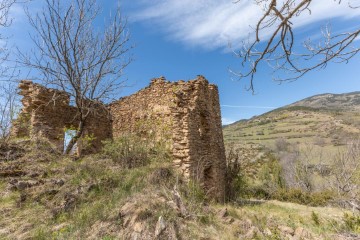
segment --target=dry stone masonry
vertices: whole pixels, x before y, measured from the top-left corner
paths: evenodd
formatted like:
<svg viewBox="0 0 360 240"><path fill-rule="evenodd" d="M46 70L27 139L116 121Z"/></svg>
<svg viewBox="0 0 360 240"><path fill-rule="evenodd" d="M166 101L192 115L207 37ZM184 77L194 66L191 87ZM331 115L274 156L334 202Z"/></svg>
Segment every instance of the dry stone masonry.
<svg viewBox="0 0 360 240"><path fill-rule="evenodd" d="M172 151L174 166L188 179L194 179L200 182L209 196L220 201L224 200L225 190L225 152L222 133L219 99L217 86L211 84L202 76L198 76L195 80L187 81L169 82L163 77L152 80L149 86L132 95L111 103L107 107L108 111L99 110L90 119L86 126L85 134L92 135L96 138L87 148L81 151L90 152L98 151L101 147L101 141L105 139L114 138L129 134L135 134L145 137L152 136L158 141L165 141ZM21 91L23 108L13 128L13 135L17 137L34 137L39 136L46 137L60 149L64 149L64 129L73 126L77 126L76 109L69 105L70 99L67 93L53 89L49 89L29 81L22 81L19 87Z"/></svg>
<svg viewBox="0 0 360 240"><path fill-rule="evenodd" d="M17 119L13 124L12 133L13 137L28 137L32 138L39 137L43 137L48 139L52 143L61 151L64 149L64 139L66 130L73 129L78 126L79 121L76 108L70 105L70 96L65 92L54 89L50 89L30 81L23 80L19 85L20 90L19 94L23 96L22 101L23 107ZM83 153L93 153L101 150L101 141L112 137L111 120L108 111L102 107L98 107L89 117L89 120L86 125L83 135L90 138L94 136L89 143L79 142L77 150Z"/></svg>

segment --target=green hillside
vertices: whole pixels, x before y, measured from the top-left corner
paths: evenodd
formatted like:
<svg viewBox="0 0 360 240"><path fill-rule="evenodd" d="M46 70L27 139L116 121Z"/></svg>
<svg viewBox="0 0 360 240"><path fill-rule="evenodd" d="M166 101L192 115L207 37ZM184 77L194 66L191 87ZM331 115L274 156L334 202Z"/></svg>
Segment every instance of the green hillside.
<svg viewBox="0 0 360 240"><path fill-rule="evenodd" d="M292 191L308 194L316 194L331 198L330 202L342 205L349 202L359 204L358 200L360 196L360 114L357 110L360 106L360 92L345 94L325 94L311 97L247 120L242 120L223 128L225 145L228 152L236 152L241 163L244 181L249 185L247 195L251 197L261 197L295 201L302 198L298 196L294 198L290 196L283 196Z"/></svg>
<svg viewBox="0 0 360 240"><path fill-rule="evenodd" d="M335 146L344 145L350 139L357 138L360 131L360 112L355 109L360 108L360 93L340 94L339 95L327 94L319 95L305 99L295 103L252 118L248 120L242 120L230 125L224 127L223 133L226 144L247 144L256 143L270 148L274 145L274 141L280 138L286 139L290 142L299 144L310 143L326 147L330 150Z"/></svg>

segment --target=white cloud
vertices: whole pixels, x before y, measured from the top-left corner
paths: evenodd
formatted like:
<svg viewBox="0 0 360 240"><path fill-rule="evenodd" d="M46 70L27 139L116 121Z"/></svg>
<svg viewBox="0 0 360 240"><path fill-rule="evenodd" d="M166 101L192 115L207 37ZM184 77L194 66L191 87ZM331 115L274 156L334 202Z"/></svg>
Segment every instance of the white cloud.
<svg viewBox="0 0 360 240"><path fill-rule="evenodd" d="M138 9L134 14L133 20L138 21L145 21L160 28L176 41L180 41L188 45L205 48L226 48L229 42L239 44L242 40L247 39L253 28L256 21L260 17L262 12L260 7L254 4L252 0L243 0L235 4L233 0L160 0L148 1L140 0ZM348 7L348 1L343 1L339 5L337 1L321 0L311 2L311 14L305 13L292 21L295 27L307 26L317 21L326 20L337 18L349 19L360 16L360 9L352 9ZM264 38L269 33L264 33ZM239 46L234 45L235 48Z"/></svg>
<svg viewBox="0 0 360 240"><path fill-rule="evenodd" d="M230 119L226 118L222 118L222 125L227 125L231 124L235 122L235 120Z"/></svg>
<svg viewBox="0 0 360 240"><path fill-rule="evenodd" d="M263 106L246 106L240 105L242 106L238 105L221 105L221 107L237 108L248 108L255 109L253 108L264 109L273 109L277 107Z"/></svg>

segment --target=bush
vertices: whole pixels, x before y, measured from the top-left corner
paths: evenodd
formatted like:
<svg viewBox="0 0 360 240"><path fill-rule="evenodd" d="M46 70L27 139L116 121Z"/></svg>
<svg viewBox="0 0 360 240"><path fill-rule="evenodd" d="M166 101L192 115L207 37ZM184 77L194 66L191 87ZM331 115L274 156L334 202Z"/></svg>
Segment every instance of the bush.
<svg viewBox="0 0 360 240"><path fill-rule="evenodd" d="M259 179L261 182L263 186L269 194L270 195L271 195L279 189L284 188L285 186L284 180L282 176L283 169L279 162L271 153L267 153L265 158L269 159L267 162L262 165L259 171Z"/></svg>
<svg viewBox="0 0 360 240"><path fill-rule="evenodd" d="M270 197L278 200L290 202L307 205L316 206L325 206L329 201L333 199L333 193L329 191L317 192L312 192L314 193L304 191L301 189L295 188L292 188L288 189L280 189Z"/></svg>
<svg viewBox="0 0 360 240"><path fill-rule="evenodd" d="M347 231L355 232L356 233L360 233L360 216L350 215L352 214L345 213L343 218L344 224L344 229Z"/></svg>
<svg viewBox="0 0 360 240"><path fill-rule="evenodd" d="M132 168L142 166L144 166L149 163L150 159L149 155L150 153L150 147L147 141L143 140L136 136L125 136L112 140L107 140L103 142L104 145L102 150L102 154L107 157L111 158L114 162L119 164L126 168Z"/></svg>
<svg viewBox="0 0 360 240"><path fill-rule="evenodd" d="M126 135L115 139L103 141L102 155L110 158L116 163L120 164L125 168L132 168L137 167L144 166L148 164L154 160L163 162L170 161L170 154L169 150L164 142L159 142L152 139L145 139L135 135Z"/></svg>
<svg viewBox="0 0 360 240"><path fill-rule="evenodd" d="M287 139L282 138L278 138L275 142L275 147L276 151L280 152L283 151L287 151L290 144L290 143L285 140Z"/></svg>
<svg viewBox="0 0 360 240"><path fill-rule="evenodd" d="M268 190L265 186L261 185L262 186L253 186L250 188L246 189L246 192L243 194L248 198L265 199L271 199L271 195Z"/></svg>
<svg viewBox="0 0 360 240"><path fill-rule="evenodd" d="M321 225L320 224L320 219L318 215L319 214L316 214L313 210L311 216L311 217L314 222L316 225L317 226Z"/></svg>
<svg viewBox="0 0 360 240"><path fill-rule="evenodd" d="M240 152L239 150L234 148L234 146L231 146L226 156L226 200L228 201L235 200L240 197L244 197L246 194L248 185L247 184L243 169L242 168L240 158Z"/></svg>

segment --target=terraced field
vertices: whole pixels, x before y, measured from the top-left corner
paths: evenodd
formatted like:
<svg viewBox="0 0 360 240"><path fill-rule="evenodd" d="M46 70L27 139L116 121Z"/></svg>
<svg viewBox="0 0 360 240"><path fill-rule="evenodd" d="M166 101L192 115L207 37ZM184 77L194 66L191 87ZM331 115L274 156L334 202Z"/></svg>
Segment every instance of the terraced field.
<svg viewBox="0 0 360 240"><path fill-rule="evenodd" d="M330 169L334 164L335 158L339 153L347 150L350 143L358 142L360 139L360 116L358 100L360 93L352 93L340 95L326 94L312 97L252 118L248 120L242 120L224 127L223 130L225 145L228 152L231 149L237 149L245 175L256 184L264 168L265 163L272 162L274 158L278 160L281 166L285 171L294 170L294 165L306 162L307 165L314 168ZM316 184L315 188L323 188L323 186L329 179L318 173L314 172L311 177Z"/></svg>
<svg viewBox="0 0 360 240"><path fill-rule="evenodd" d="M350 139L354 139L358 137L360 132L360 113L356 112L346 112L322 110L308 108L300 109L297 107L291 107L273 111L246 121L242 121L223 127L225 144L228 146L232 144L238 145L239 144L258 144L271 149L273 148L276 140L281 139L285 139L300 146L306 144L313 144L330 151L336 147L345 145Z"/></svg>

